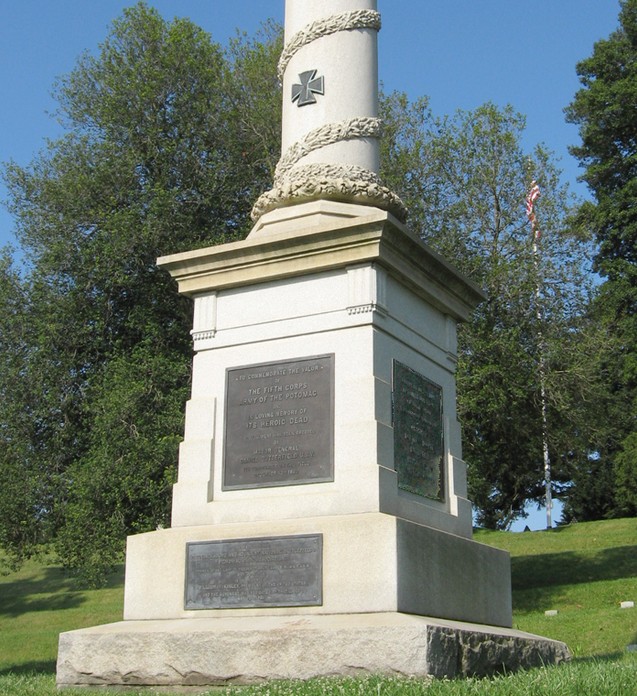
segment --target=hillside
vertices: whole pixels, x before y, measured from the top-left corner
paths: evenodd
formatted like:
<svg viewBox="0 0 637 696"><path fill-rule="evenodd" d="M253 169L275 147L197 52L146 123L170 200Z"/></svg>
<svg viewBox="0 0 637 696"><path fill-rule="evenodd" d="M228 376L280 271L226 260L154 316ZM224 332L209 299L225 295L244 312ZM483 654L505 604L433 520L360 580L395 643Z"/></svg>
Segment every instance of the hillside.
<svg viewBox="0 0 637 696"><path fill-rule="evenodd" d="M637 644L637 608L620 609L622 601L637 601L637 518L573 524L548 531L514 533L479 530L475 537L477 541L508 550L512 557L512 575L514 622L516 628L564 641L568 644L576 657L616 656L625 652L628 645ZM546 610L557 610L557 615L545 616Z"/></svg>

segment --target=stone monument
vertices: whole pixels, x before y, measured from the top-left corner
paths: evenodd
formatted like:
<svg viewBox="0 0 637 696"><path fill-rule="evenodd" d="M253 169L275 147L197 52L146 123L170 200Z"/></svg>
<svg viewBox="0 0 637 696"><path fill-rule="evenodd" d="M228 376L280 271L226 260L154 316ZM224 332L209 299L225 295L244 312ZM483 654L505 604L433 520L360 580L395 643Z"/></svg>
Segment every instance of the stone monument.
<svg viewBox="0 0 637 696"><path fill-rule="evenodd" d="M509 554L474 542L455 397L456 328L483 298L481 291L406 229L404 204L378 178L377 42L380 20L375 0L286 0L285 46L280 63L283 97L282 154L272 188L254 204L254 227L245 241L165 257L158 261L178 282L179 291L194 299L193 380L173 497L171 527L127 539L124 621L60 635L57 684L194 685L246 683L265 679L363 673L452 676L553 663L569 657L565 645L512 630Z"/></svg>

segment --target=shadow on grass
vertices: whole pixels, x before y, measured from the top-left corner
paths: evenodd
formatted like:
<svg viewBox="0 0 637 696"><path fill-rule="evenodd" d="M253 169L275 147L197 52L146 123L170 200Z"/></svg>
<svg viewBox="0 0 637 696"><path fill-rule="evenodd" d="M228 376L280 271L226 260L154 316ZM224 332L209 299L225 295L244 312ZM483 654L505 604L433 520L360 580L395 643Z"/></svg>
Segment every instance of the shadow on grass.
<svg viewBox="0 0 637 696"><path fill-rule="evenodd" d="M637 546L625 546L605 549L589 554L569 552L512 557L512 585L514 590L523 590L560 585L584 583L633 577L637 574Z"/></svg>
<svg viewBox="0 0 637 696"><path fill-rule="evenodd" d="M617 652L602 654L597 654L592 656L576 657L572 658L572 662L578 664L593 664L603 662L615 662L623 658L624 653L617 651Z"/></svg>
<svg viewBox="0 0 637 696"><path fill-rule="evenodd" d="M56 660L44 660L42 661L34 661L15 666L9 667L4 669L0 669L0 677L9 675L22 676L26 676L34 674L45 674L50 675L56 673Z"/></svg>
<svg viewBox="0 0 637 696"><path fill-rule="evenodd" d="M4 616L14 618L29 612L48 611L55 611L73 608L80 606L87 600L86 593L87 589L79 586L77 580L65 573L63 569L57 566L48 566L43 568L37 577L16 579L14 582L1 582L0 603L0 617ZM117 587L123 583L123 566L119 566L111 575L105 587Z"/></svg>

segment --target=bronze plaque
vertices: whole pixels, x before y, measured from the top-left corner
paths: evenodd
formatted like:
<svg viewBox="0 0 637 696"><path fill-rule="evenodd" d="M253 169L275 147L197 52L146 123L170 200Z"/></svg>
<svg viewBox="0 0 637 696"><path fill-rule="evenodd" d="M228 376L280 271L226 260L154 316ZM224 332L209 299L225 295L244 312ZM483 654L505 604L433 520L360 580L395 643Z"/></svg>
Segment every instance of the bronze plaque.
<svg viewBox="0 0 637 696"><path fill-rule="evenodd" d="M394 360L393 392L394 456L399 488L424 497L439 500L444 500L444 444L442 402L442 388L410 368Z"/></svg>
<svg viewBox="0 0 637 696"><path fill-rule="evenodd" d="M215 609L322 605L322 534L248 539L235 539L205 542L194 542L186 544L186 586L185 609Z"/></svg>
<svg viewBox="0 0 637 696"><path fill-rule="evenodd" d="M326 355L288 361L228 369L226 386L224 460L222 488L227 490L333 481L333 411L334 355Z"/></svg>

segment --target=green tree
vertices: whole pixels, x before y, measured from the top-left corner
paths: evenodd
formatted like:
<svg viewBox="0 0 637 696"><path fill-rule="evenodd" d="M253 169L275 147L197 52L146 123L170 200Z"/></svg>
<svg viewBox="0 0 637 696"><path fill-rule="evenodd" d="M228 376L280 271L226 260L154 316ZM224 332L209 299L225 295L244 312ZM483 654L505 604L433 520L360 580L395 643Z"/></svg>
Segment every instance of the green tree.
<svg viewBox="0 0 637 696"><path fill-rule="evenodd" d="M37 453L33 450L37 446L39 425L34 415L39 403L32 380L26 378L31 328L28 319L28 304L19 275L12 265L8 250L0 251L0 441L3 483L0 499L2 503L3 524L0 524L0 545L8 555L11 565L15 566L22 557L30 556L38 547L41 541L40 529L31 523L43 504L41 483L37 465ZM19 392L22 398L18 402L14 397Z"/></svg>
<svg viewBox="0 0 637 696"><path fill-rule="evenodd" d="M586 202L579 211L578 223L591 229L599 245L593 266L603 279L593 309L595 318L609 337L599 361L599 370L605 373L612 398L604 418L605 431L593 460L597 473L611 486L591 509L582 505L583 495L576 489L588 487L588 469L576 473L572 502L567 514L578 519L634 514L637 507L637 449L634 442L637 429L637 211L635 205L637 194L637 126L634 107L637 93L637 0L622 0L618 28L607 39L596 42L592 55L576 65L581 86L566 112L568 121L578 125L581 144L570 149L585 170L582 176L594 197L594 202Z"/></svg>
<svg viewBox="0 0 637 696"><path fill-rule="evenodd" d="M117 20L97 56L86 55L56 89L67 136L52 144L27 168L9 165L4 173L28 266L21 277L6 259L0 265L0 347L7 349L0 359L0 465L8 480L0 493L0 542L18 562L47 541L54 541L64 562L96 583L121 555L125 536L167 523L190 367L190 306L155 264L157 256L239 238L249 230L249 206L270 183L279 152L280 95L275 70L282 32L268 25L256 40L238 36L225 51L188 20L167 22L141 2ZM445 119L434 119L424 98L412 104L397 94L382 97L387 133L382 145L382 176L404 196L412 212L412 228L489 291L490 299L462 332L459 369L460 407L473 493L485 525L504 527L542 492L540 401L537 376L540 353L547 362L547 391L552 412L551 447L558 473L579 455L584 409L568 409L587 393L588 362L582 358L585 290L582 241L563 232L567 198L549 154L537 147L530 167L520 145L524 119L510 110L489 105ZM533 172L542 186L543 251L539 268L532 254L530 232L524 216L524 197ZM543 318L539 324L534 299L538 280L542 281ZM560 350L570 340L575 358Z"/></svg>
<svg viewBox="0 0 637 696"><path fill-rule="evenodd" d="M1 278L11 312L1 320L9 330L8 369L0 381L4 403L0 408L0 467L15 474L0 493L0 540L19 560L40 541L55 540L63 561L97 582L123 549L125 535L166 524L189 377L191 308L189 302L176 293L171 279L155 265L158 256L240 238L250 229L250 205L269 184L279 151L276 63L280 49L280 29L267 25L256 40L238 37L226 51L187 19L164 20L155 10L140 2L118 18L96 56L84 54L73 71L56 85L60 117L67 135L52 144L26 168L11 164L4 170L19 238L28 263L22 280L4 264ZM18 485L23 488L24 514L15 518ZM268 93L268 99L256 101L254 91ZM31 478L20 483L20 466Z"/></svg>
<svg viewBox="0 0 637 696"><path fill-rule="evenodd" d="M570 478L573 461L587 451L584 425L597 381L591 373L590 359L579 347L591 342L582 335L589 330L585 320L590 284L587 272L588 243L566 224L571 201L550 153L540 146L526 154L521 145L525 120L510 107L501 108L489 103L471 112L459 112L454 117L434 118L423 100L410 105L401 94L383 98L384 116L399 127L388 130L389 142L384 143L385 175L411 206L410 224L424 239L488 292L488 300L477 309L472 322L459 328L458 408L463 430L464 454L468 464L471 497L478 509L478 523L503 529L523 513L528 501L540 501L544 494L543 480L542 373L544 377L550 451L558 493ZM533 250L533 237L523 207L532 176L538 180L542 193L539 214L542 234L537 255Z"/></svg>

